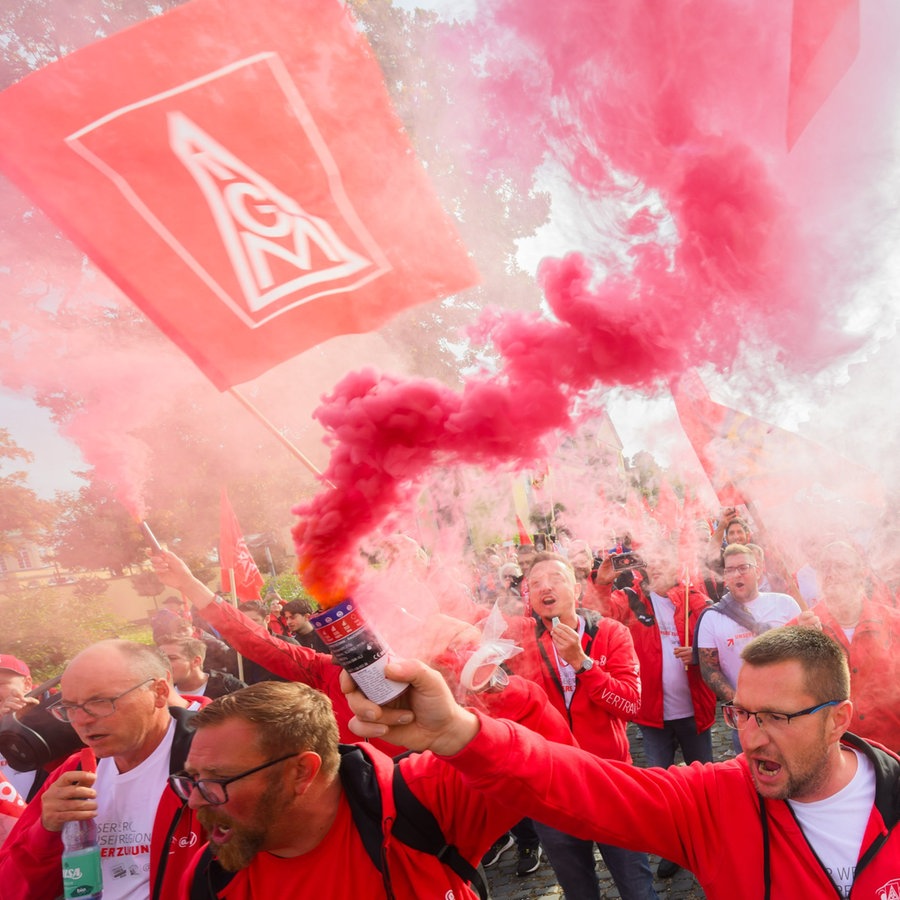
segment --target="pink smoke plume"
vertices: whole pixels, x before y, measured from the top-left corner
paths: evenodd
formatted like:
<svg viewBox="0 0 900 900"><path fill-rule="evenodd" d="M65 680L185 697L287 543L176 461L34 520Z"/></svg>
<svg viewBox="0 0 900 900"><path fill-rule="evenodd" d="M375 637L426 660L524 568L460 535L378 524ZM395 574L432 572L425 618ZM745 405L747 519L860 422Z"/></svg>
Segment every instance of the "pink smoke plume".
<svg viewBox="0 0 900 900"><path fill-rule="evenodd" d="M538 276L555 321L524 314L488 314L472 334L493 343L503 360L499 373L471 378L458 394L436 383L355 372L340 382L317 413L334 447L325 478L332 486L293 511L301 518L293 531L302 573L312 590L328 601L353 587L357 542L411 495L417 479L429 468L460 463L524 465L541 457L547 433L570 426L574 398L597 383L652 389L705 362L725 371L748 343L796 371L812 370L854 346L838 329L833 315L849 285L845 271L835 272L816 227L828 193L803 177L802 138L794 159L788 159L785 137L790 41L790 7L779 0L740 4L568 1L563 4L517 1L484 5L468 28L448 31L434 46L455 59L457 72L472 73L471 57L479 57L477 84L467 83L483 113L448 123L460 145L478 148L469 163L486 171L497 161L529 171L548 158L563 166L583 197L614 204L615 218L592 252L542 262Z"/></svg>
<svg viewBox="0 0 900 900"><path fill-rule="evenodd" d="M116 291L104 278L86 269L78 252L65 247L56 259L45 261L53 291L49 297L36 297L33 290L14 290L6 300L7 327L0 330L3 363L0 382L16 390L27 389L44 404L62 403L62 412L57 415L61 434L75 442L98 479L113 486L119 500L137 520L145 515L144 487L150 476L150 448L143 437L158 426L158 415L188 383L200 382L189 363L172 344L115 304ZM13 265L28 271L29 250L17 244L13 235L3 245L12 250ZM215 399L216 392L210 387L207 394Z"/></svg>

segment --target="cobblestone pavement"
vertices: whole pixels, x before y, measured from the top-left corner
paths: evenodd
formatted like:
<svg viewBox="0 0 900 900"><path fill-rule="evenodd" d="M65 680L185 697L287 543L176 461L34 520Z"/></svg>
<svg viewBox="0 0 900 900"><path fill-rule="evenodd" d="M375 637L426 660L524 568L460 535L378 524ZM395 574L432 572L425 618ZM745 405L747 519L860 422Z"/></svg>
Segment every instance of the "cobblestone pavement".
<svg viewBox="0 0 900 900"><path fill-rule="evenodd" d="M557 882L552 868L543 856L539 870L527 877L517 877L515 870L517 855L514 846L504 854L498 863L486 870L493 900L559 900L565 896ZM655 878L654 885L660 900L704 900L705 895L690 872L679 870L674 877L662 880ZM713 727L713 742L714 758L720 760L733 757L730 731L718 719ZM597 852L597 869L600 882L600 900L619 900L620 895L601 858ZM633 724L628 727L632 755L637 766L645 763L640 732ZM655 872L659 857L650 856L651 869Z"/></svg>

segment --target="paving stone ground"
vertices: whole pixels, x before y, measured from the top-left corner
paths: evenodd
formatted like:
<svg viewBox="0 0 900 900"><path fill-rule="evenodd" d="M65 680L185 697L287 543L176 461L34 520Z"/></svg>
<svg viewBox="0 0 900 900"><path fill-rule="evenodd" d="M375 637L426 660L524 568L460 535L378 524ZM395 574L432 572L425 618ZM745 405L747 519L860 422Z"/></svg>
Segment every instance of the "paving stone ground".
<svg viewBox="0 0 900 900"><path fill-rule="evenodd" d="M529 876L517 877L515 870L517 855L514 847L505 853L497 864L486 870L493 900L560 900L565 896L557 882L552 868L544 857L538 870ZM704 900L705 895L690 872L680 870L673 878L661 880L655 878L654 885L660 900ZM720 760L733 757L730 731L718 719L713 728L713 740L714 758ZM620 900L620 896L598 852L596 856L601 900ZM629 736L632 755L636 765L645 765L645 760L640 732L635 725L629 725ZM651 869L655 873L659 858L651 855L650 859Z"/></svg>

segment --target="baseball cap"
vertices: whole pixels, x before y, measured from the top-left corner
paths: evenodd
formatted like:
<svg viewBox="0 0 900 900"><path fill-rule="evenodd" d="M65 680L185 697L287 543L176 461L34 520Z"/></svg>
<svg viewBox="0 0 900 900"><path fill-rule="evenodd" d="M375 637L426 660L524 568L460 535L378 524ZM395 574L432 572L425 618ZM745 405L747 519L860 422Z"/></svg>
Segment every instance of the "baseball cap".
<svg viewBox="0 0 900 900"><path fill-rule="evenodd" d="M30 677L30 669L24 662L12 655L8 654L0 654L0 669L6 669L23 676Z"/></svg>

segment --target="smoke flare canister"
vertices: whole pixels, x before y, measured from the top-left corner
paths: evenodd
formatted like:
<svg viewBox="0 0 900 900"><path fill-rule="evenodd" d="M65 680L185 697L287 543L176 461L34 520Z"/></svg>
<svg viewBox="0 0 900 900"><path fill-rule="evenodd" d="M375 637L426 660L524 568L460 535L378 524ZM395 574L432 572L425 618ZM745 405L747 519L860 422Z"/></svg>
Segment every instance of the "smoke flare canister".
<svg viewBox="0 0 900 900"><path fill-rule="evenodd" d="M407 685L387 679L383 672L389 658L388 648L379 633L366 622L353 598L347 598L336 605L325 609L311 616L310 621L334 658L351 676L368 698L379 705L385 704L397 697L406 690Z"/></svg>

